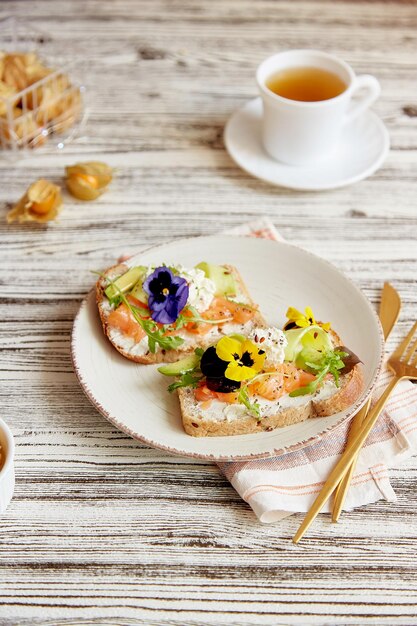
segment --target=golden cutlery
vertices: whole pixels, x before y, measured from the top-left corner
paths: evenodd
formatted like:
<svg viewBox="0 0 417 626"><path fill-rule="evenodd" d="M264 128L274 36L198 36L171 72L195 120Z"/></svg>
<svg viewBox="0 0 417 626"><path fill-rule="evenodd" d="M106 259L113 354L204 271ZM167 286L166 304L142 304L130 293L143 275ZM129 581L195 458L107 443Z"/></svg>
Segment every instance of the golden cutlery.
<svg viewBox="0 0 417 626"><path fill-rule="evenodd" d="M343 477L371 431L384 407L392 391L402 379L417 379L417 322L415 322L409 333L389 358L388 365L395 375L366 418L361 430L347 446L342 456L332 471L294 537L293 542L298 543L301 539L331 495L339 482Z"/></svg>
<svg viewBox="0 0 417 626"><path fill-rule="evenodd" d="M384 335L384 339L387 339L398 318L401 307L401 300L398 293L391 284L386 282L383 287L379 311L379 315ZM356 465L357 455L353 460L351 465L336 489L335 494L332 513L332 521L337 522L340 516ZM359 431L364 421L369 410L372 396L371 395L366 403L353 418L351 424L347 441L347 445L353 440Z"/></svg>

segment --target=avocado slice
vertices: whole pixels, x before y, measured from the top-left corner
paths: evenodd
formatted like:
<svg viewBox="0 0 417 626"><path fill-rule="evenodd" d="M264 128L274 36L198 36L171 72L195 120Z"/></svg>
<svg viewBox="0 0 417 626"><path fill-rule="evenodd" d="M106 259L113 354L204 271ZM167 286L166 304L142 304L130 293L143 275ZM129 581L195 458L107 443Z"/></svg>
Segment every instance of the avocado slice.
<svg viewBox="0 0 417 626"><path fill-rule="evenodd" d="M215 296L235 296L237 293L237 287L234 275L230 273L228 269L223 266L219 265L210 264L206 262L201 262L196 267L204 272L207 278L211 279L215 283L216 289Z"/></svg>
<svg viewBox="0 0 417 626"><path fill-rule="evenodd" d="M176 362L167 364L162 366L157 369L162 374L168 376L174 376L181 375L192 370L199 365L201 359L202 358L195 354L192 354Z"/></svg>
<svg viewBox="0 0 417 626"><path fill-rule="evenodd" d="M144 274L147 269L143 266L136 266L131 268L126 272L115 280L105 290L105 294L109 300L113 299L115 297L119 294L128 292L139 280Z"/></svg>

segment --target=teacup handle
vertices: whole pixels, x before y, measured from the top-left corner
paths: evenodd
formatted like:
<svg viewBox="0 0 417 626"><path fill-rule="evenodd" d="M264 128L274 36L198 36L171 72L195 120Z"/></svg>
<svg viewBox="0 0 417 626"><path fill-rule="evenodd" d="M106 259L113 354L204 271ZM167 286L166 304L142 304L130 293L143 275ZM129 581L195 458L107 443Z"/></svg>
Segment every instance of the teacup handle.
<svg viewBox="0 0 417 626"><path fill-rule="evenodd" d="M358 91L363 89L365 92L361 98L356 101L345 116L344 121L345 124L352 121L364 111L372 105L379 96L381 91L381 87L379 81L374 76L365 74L355 77L352 90L352 96Z"/></svg>

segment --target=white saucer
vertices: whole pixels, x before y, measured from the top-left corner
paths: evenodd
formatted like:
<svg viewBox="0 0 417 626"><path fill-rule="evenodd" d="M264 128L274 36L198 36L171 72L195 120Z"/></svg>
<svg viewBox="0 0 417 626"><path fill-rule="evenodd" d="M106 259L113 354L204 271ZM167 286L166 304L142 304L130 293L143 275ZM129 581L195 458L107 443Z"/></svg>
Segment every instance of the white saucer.
<svg viewBox="0 0 417 626"><path fill-rule="evenodd" d="M252 100L233 114L226 124L224 138L226 147L233 160L243 169L254 176L272 184L299 190L321 190L332 189L354 183L367 177L374 173L382 163L389 151L389 136L386 127L376 114L368 110L344 128L340 144L334 154L329 158L313 166L291 166L276 161L267 154L262 145L260 128L262 113L262 103L260 97Z"/></svg>

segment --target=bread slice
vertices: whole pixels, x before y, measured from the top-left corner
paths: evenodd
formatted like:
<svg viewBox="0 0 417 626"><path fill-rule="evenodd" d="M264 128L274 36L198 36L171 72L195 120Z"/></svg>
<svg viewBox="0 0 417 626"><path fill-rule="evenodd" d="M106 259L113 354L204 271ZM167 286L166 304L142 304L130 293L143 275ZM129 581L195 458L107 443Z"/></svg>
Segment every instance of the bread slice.
<svg viewBox="0 0 417 626"><path fill-rule="evenodd" d="M204 337L189 333L183 329L178 331L179 336L185 337L188 341L175 350L160 349L157 345L157 351L152 354L149 350L143 354L137 354L137 345L131 340L122 336L120 332L114 332L107 323L108 316L112 309L104 292L107 285L107 278L114 280L129 270L129 266L125 264L118 264L105 271L96 284L96 300L104 332L112 344L123 356L137 363L149 364L165 362L174 362L193 352L196 348L200 347L204 349L218 340L224 335L232 332L246 334L254 327L266 327L266 321L258 310L254 317L244 325L237 325L232 331L229 324L227 324L227 333L222 333L222 324L216 327ZM255 307L257 306L251 297L237 269L233 266L224 264L223 266L235 277L239 295L249 305Z"/></svg>
<svg viewBox="0 0 417 626"><path fill-rule="evenodd" d="M344 410L356 402L362 393L364 386L362 368L359 363L348 373L340 377L340 388L335 387L334 392L324 398L319 390L314 396L301 396L293 399L293 406L283 406L270 416L259 418L253 416L240 405L242 415L231 419L227 417L222 418L220 414L222 407L219 405L219 415L215 417L206 415L201 402L196 401L193 389L189 388L182 388L178 389L183 425L187 434L197 437L238 435L269 431L301 422L313 417L320 417L329 416ZM225 406L225 403L218 403Z"/></svg>

